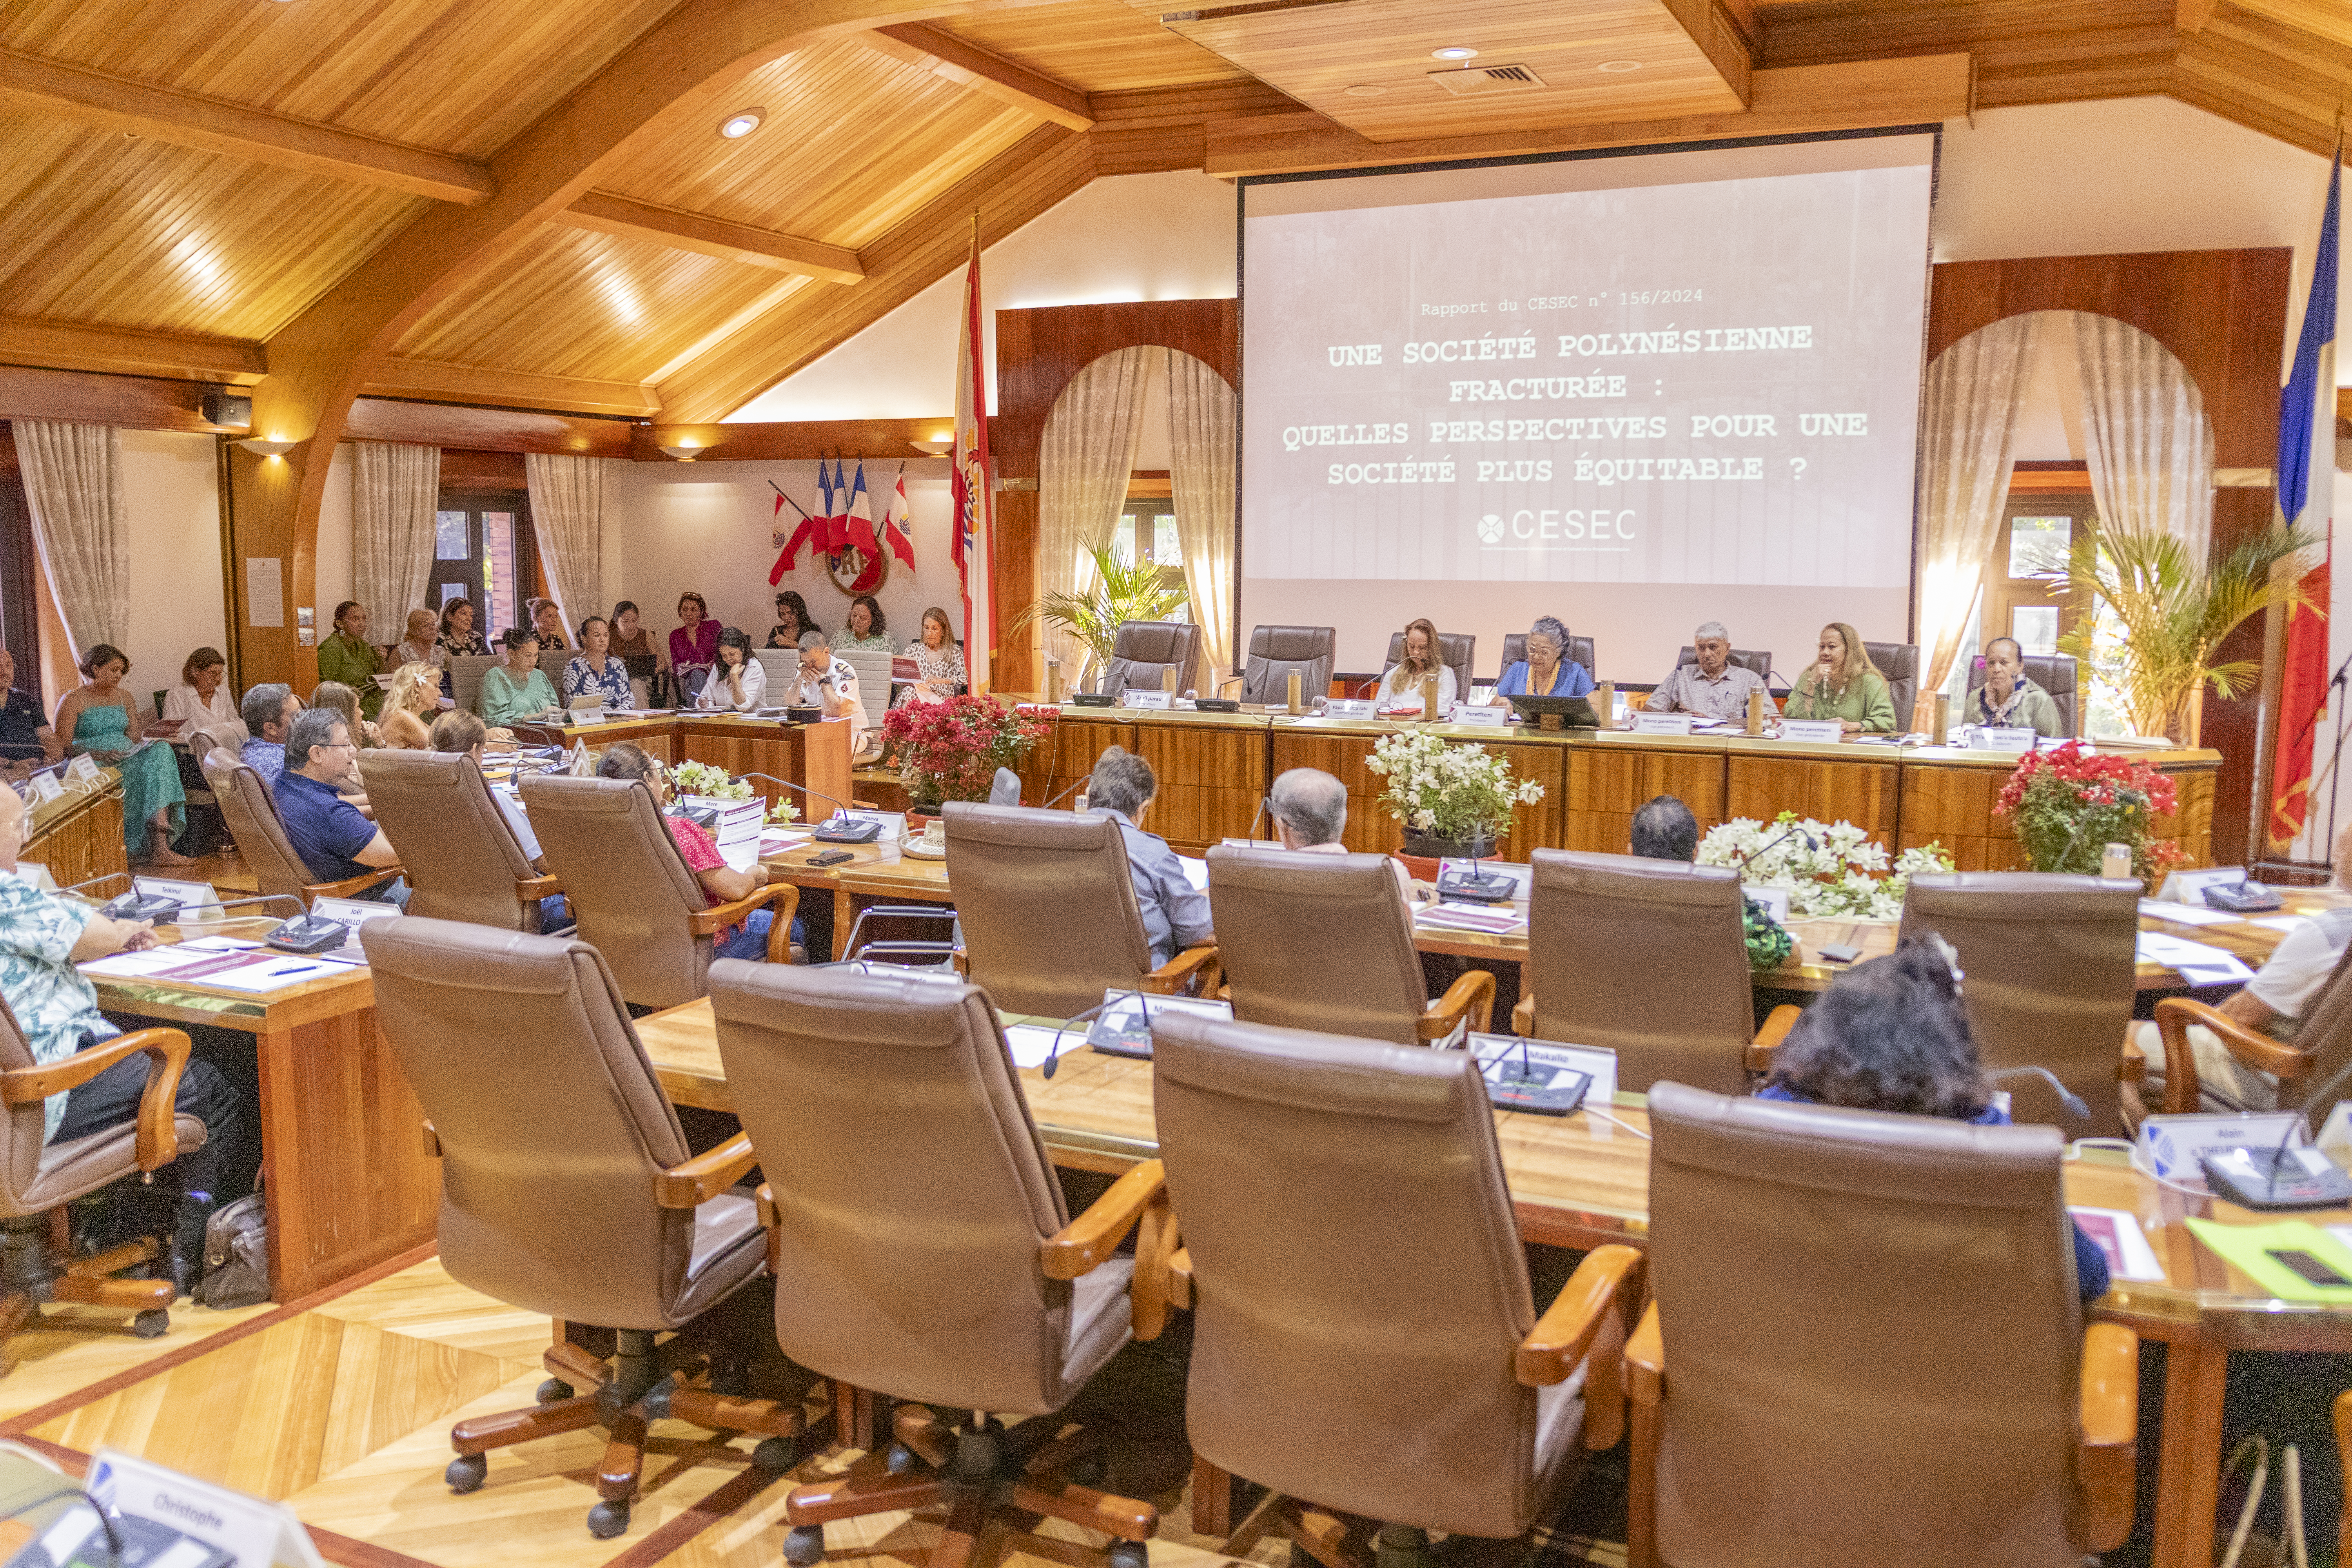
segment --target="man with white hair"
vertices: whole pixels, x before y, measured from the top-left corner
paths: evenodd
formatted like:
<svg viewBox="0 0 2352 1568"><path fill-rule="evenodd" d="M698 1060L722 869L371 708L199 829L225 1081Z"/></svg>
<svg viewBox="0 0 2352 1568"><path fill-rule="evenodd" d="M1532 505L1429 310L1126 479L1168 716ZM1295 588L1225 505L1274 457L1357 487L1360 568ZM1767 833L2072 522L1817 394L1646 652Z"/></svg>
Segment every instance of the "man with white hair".
<svg viewBox="0 0 2352 1568"><path fill-rule="evenodd" d="M1744 721L1750 693L1767 690L1765 679L1753 671L1729 663L1730 645L1727 630L1717 621L1700 625L1693 635L1696 664L1678 664L1649 696L1644 705L1648 711L1688 711L1699 717L1736 721Z"/></svg>
<svg viewBox="0 0 2352 1568"><path fill-rule="evenodd" d="M1284 848L1294 851L1334 855L1349 853L1340 839L1346 825L1348 806L1345 784L1334 775L1313 768L1296 768L1280 774L1275 781L1268 799L1269 812ZM1390 856L1387 862L1394 874L1401 897L1412 902L1412 879L1402 862Z"/></svg>

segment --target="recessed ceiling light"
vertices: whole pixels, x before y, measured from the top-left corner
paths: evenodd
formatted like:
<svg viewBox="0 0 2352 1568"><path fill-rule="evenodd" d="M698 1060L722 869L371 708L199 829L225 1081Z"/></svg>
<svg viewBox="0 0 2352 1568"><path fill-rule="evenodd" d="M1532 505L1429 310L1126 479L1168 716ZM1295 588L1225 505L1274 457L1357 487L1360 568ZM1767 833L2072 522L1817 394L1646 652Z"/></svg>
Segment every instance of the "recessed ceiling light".
<svg viewBox="0 0 2352 1568"><path fill-rule="evenodd" d="M1474 58L1477 52L1475 48L1465 47L1456 46L1438 48L1433 51L1433 57L1441 59L1454 61L1465 60Z"/></svg>
<svg viewBox="0 0 2352 1568"><path fill-rule="evenodd" d="M1367 83L1349 86L1342 89L1346 96L1367 99L1382 95L1387 90L1383 86L1377 84Z"/></svg>
<svg viewBox="0 0 2352 1568"><path fill-rule="evenodd" d="M1614 74L1631 72L1642 68L1642 61L1621 59L1603 62L1598 65L1597 69L1601 72Z"/></svg>
<svg viewBox="0 0 2352 1568"><path fill-rule="evenodd" d="M763 121L764 110L759 108L750 108L735 113L723 121L719 128L719 134L723 138L732 140L743 138L757 130Z"/></svg>

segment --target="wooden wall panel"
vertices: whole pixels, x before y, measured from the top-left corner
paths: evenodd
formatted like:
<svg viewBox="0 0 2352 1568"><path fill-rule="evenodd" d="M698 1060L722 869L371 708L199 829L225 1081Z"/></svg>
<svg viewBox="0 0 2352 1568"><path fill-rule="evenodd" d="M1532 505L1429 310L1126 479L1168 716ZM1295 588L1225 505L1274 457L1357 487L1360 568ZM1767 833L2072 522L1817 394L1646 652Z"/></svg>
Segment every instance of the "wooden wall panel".
<svg viewBox="0 0 2352 1568"><path fill-rule="evenodd" d="M1515 778L1536 782L1544 788L1543 799L1516 806L1511 829L1498 850L1498 858L1521 863L1529 860L1534 849L1566 847L1569 751L1556 744L1511 745L1489 743L1488 749L1509 761Z"/></svg>
<svg viewBox="0 0 2352 1568"><path fill-rule="evenodd" d="M1402 826L1377 804L1386 781L1365 767L1377 736L1337 734L1285 728L1273 732L1268 763L1273 776L1297 767L1316 768L1341 779L1349 796L1348 817L1341 841L1350 852L1397 853L1402 847Z"/></svg>
<svg viewBox="0 0 2352 1568"><path fill-rule="evenodd" d="M2010 819L1995 814L1994 806L2011 774L1996 767L1943 766L1912 759L1901 768L1899 851L1938 843L1961 871L2030 869ZM2210 766L2173 772L2178 806L2172 816L2157 820L2157 836L2179 847L2189 866L2214 865L2213 808L2221 777L2221 770Z"/></svg>
<svg viewBox="0 0 2352 1568"><path fill-rule="evenodd" d="M1896 758L1886 754L1876 763L1863 757L1836 761L1733 754L1727 758L1726 818L1752 817L1769 823L1782 810L1831 824L1844 820L1867 830L1874 840L1890 844L1895 839L1898 789Z"/></svg>
<svg viewBox="0 0 2352 1568"><path fill-rule="evenodd" d="M36 813L18 858L21 861L45 865L58 887L71 887L104 876L127 877L128 864L121 795L119 791L95 797L67 797ZM95 896L107 899L125 889L126 884L115 883L90 889ZM30 682L37 678L29 658L20 668L20 681Z"/></svg>
<svg viewBox="0 0 2352 1568"><path fill-rule="evenodd" d="M1633 816L1641 805L1659 794L1679 796L1697 819L1702 833L1727 819L1727 758L1723 752L1629 746L1620 749L1580 745L1570 750L1568 762L1568 790L1563 847L1571 850L1619 854L1627 853Z"/></svg>
<svg viewBox="0 0 2352 1568"><path fill-rule="evenodd" d="M1117 744L1131 751L1138 749L1137 726L1132 721L1079 716L1083 710L1066 709L1056 722L1055 736L1031 753L1019 772L1023 781L1024 801L1041 806L1063 794L1090 772L1095 760L1110 745Z"/></svg>
<svg viewBox="0 0 2352 1568"><path fill-rule="evenodd" d="M1166 724L1139 726L1134 750L1151 765L1160 783L1147 826L1177 846L1195 852L1225 837L1248 836L1264 797L1267 777L1268 735L1265 726L1216 727Z"/></svg>

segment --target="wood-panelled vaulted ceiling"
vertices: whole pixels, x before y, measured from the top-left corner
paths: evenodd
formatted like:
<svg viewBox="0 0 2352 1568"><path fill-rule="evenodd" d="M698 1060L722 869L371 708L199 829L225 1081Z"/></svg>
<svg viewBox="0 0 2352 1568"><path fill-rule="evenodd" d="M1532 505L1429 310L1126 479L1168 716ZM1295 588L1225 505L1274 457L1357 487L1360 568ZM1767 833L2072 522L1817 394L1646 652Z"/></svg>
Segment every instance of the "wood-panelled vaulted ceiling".
<svg viewBox="0 0 2352 1568"><path fill-rule="evenodd" d="M937 5L806 0L16 0L0 9L0 362L253 383L275 369L264 343L333 304L339 288L413 225L497 199L519 146L593 82L639 63L654 82L684 20L701 34L799 40L717 88L680 79L692 107L654 115L562 197L373 346L360 379L388 395L704 421L721 417L961 264L975 213L992 241L1104 174L1193 167L1223 175L1938 120L2000 105L2165 92L2300 145L2324 150L2352 92L2352 12L2336 0L1245 0L1179 11L1161 0L940 0ZM1443 45L1476 48L1470 68L1523 64L1540 82L1456 95L1432 79ZM763 123L739 142L717 135L726 113L756 107Z"/></svg>

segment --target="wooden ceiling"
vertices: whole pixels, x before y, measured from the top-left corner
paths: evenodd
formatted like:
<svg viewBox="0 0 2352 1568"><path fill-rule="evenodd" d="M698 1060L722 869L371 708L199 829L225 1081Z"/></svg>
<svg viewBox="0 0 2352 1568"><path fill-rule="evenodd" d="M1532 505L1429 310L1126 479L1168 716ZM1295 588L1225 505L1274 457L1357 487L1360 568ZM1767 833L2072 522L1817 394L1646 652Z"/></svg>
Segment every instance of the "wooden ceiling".
<svg viewBox="0 0 2352 1568"><path fill-rule="evenodd" d="M2325 150L2352 90L2352 8L2336 0L1252 0L1180 12L1158 0L14 0L0 8L0 363L254 384L331 339L319 314L443 241L479 251L360 350L355 385L385 395L694 421L718 420L961 264L976 209L984 239L1010 233L1099 176L1173 168L1236 174L1939 120L1986 107L2163 92L2306 148ZM662 92L615 149L579 153L583 177L515 221L499 204L579 140L564 108L635 67L636 93ZM797 47L660 88L682 21L707 36L778 36L814 25ZM1523 65L1538 81L1449 93L1433 49L1475 47L1468 69ZM739 109L762 112L757 132L730 142L716 127ZM476 232L448 219L467 207L488 214Z"/></svg>

